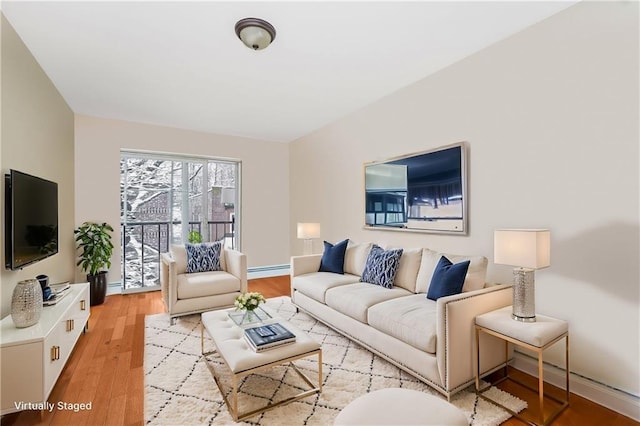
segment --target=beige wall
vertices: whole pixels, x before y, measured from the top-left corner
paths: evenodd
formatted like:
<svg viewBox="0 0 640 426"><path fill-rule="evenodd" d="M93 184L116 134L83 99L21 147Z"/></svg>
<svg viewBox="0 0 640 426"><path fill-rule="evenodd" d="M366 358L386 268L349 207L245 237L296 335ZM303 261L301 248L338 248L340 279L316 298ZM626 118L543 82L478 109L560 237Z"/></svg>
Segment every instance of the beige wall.
<svg viewBox="0 0 640 426"><path fill-rule="evenodd" d="M74 182L73 149L74 134L73 113L3 15L1 19L2 42L1 121L1 167L3 176L11 169L23 171L58 183L59 201L59 253L42 261L15 272L4 269L4 179L2 179L2 224L0 233L2 266L1 280L1 317L9 314L13 289L18 281L46 273L53 282L73 279L75 253L73 237L74 217Z"/></svg>
<svg viewBox="0 0 640 426"><path fill-rule="evenodd" d="M347 237L408 247L425 246L444 251L486 255L490 261L488 280L511 283L510 267L493 265L493 229L546 227L552 231L552 267L537 272L536 291L537 312L569 320L572 343L572 371L639 396L640 392L639 313L639 211L638 4L634 2L597 3L588 2L579 4L291 144L291 252L302 253L302 244L295 239L294 226L297 221L320 221L323 238L333 242ZM363 230L363 163L465 140L469 142L469 233L467 237ZM557 349L548 359L562 365Z"/></svg>
<svg viewBox="0 0 640 426"><path fill-rule="evenodd" d="M119 188L120 172L119 163L121 150L135 150L238 159L242 162L242 215L241 219L242 251L246 253L249 267L289 263L289 205L288 182L289 175L288 148L286 144L253 140L239 137L216 135L159 126L76 115L75 126L76 225L86 221L106 221L116 229L113 241L120 242L120 201ZM109 275L109 282L120 282L120 249L117 245Z"/></svg>

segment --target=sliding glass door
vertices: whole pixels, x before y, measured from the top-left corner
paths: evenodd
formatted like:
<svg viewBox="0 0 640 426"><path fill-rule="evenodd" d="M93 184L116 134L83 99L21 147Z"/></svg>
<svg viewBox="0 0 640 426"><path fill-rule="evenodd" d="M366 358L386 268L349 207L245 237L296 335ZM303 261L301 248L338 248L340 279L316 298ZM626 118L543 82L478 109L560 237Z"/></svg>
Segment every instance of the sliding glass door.
<svg viewBox="0 0 640 426"><path fill-rule="evenodd" d="M226 247L239 249L240 235L239 196L240 162L229 160L171 156L131 152L123 152L121 156L121 173L122 287L125 292L157 289L159 285L160 269L159 259L160 253L168 251L170 245L188 242L208 242L222 240Z"/></svg>

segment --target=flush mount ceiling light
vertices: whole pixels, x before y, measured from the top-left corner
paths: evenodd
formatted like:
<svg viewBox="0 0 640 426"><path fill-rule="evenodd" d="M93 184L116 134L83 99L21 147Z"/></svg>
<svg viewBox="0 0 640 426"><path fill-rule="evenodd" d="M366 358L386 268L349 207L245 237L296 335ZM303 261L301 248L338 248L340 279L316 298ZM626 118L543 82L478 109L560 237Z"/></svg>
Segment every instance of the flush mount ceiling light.
<svg viewBox="0 0 640 426"><path fill-rule="evenodd" d="M268 22L262 19L256 18L245 18L237 22L235 26L235 32L242 42L248 47L254 50L261 50L267 47L275 39L276 31L274 27Z"/></svg>

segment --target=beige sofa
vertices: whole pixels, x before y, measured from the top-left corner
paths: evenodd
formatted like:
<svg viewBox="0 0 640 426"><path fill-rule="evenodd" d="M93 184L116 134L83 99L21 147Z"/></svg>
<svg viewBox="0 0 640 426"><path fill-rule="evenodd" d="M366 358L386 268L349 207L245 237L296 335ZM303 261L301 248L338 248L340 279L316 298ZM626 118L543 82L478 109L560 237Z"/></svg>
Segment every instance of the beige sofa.
<svg viewBox="0 0 640 426"><path fill-rule="evenodd" d="M296 256L291 259L291 299L297 307L416 377L448 397L472 383L475 376L475 352L474 317L511 304L512 290L510 286L501 285L485 286L487 258L443 254L429 249L405 249L402 255L393 288L389 289L376 285L359 282L371 245L367 243L355 244L350 241L345 254L344 275L318 271L322 255ZM468 259L471 261L465 280L462 293L433 300L427 299L426 294L435 267L442 254L455 263ZM491 336L481 335L481 369L483 373L495 369L505 360L504 345Z"/></svg>
<svg viewBox="0 0 640 426"><path fill-rule="evenodd" d="M161 253L161 283L162 299L172 321L179 316L196 313L233 306L236 297L247 290L247 266L246 255L238 251L222 248L220 259L221 271L186 273L187 265L187 253L184 245L171 245L169 253Z"/></svg>

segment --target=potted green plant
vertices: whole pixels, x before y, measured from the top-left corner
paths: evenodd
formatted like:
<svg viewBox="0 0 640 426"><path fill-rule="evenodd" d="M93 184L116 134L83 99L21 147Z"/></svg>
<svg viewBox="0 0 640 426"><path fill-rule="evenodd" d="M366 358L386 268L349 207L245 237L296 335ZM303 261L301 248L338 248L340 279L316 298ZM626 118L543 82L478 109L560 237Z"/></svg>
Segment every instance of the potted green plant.
<svg viewBox="0 0 640 426"><path fill-rule="evenodd" d="M189 243L194 244L202 243L202 236L199 231L191 230L188 235L188 239Z"/></svg>
<svg viewBox="0 0 640 426"><path fill-rule="evenodd" d="M90 303L92 306L102 304L105 298L107 285L107 270L111 265L111 258L114 246L111 240L111 234L108 232L113 232L113 228L108 223L101 223L85 222L74 231L77 248L82 250L77 263L87 275L87 279L90 284Z"/></svg>

